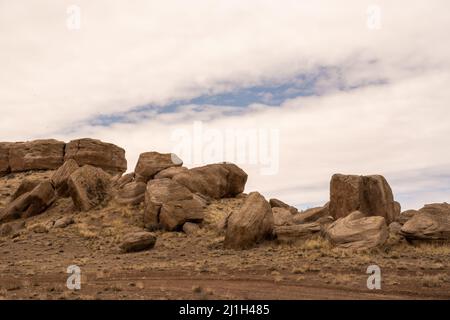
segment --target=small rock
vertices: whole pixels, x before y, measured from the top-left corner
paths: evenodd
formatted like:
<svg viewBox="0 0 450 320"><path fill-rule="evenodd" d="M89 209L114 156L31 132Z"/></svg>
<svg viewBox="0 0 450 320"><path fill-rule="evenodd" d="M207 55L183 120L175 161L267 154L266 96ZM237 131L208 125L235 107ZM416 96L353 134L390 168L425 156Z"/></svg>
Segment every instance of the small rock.
<svg viewBox="0 0 450 320"><path fill-rule="evenodd" d="M188 235L192 235L198 232L200 229L199 225L194 223L189 222L185 222L183 226L183 231Z"/></svg>
<svg viewBox="0 0 450 320"><path fill-rule="evenodd" d="M74 219L71 217L63 217L61 218L56 220L53 227L56 228L65 228L70 225L74 223Z"/></svg>
<svg viewBox="0 0 450 320"><path fill-rule="evenodd" d="M120 247L124 252L136 252L145 250L153 248L156 242L156 237L152 233L144 231L138 232L130 233L124 236L123 241Z"/></svg>

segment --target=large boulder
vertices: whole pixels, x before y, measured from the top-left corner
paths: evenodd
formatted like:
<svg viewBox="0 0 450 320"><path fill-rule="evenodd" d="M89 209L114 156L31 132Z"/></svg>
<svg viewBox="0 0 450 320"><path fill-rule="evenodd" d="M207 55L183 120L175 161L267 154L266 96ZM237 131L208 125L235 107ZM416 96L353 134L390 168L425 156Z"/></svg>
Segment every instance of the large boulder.
<svg viewBox="0 0 450 320"><path fill-rule="evenodd" d="M63 197L68 197L68 180L71 174L76 171L79 167L76 161L72 159L69 159L60 167L54 172L50 179L57 192L58 196Z"/></svg>
<svg viewBox="0 0 450 320"><path fill-rule="evenodd" d="M325 206L321 207L311 208L297 214L293 217L294 223L298 224L315 222L316 221L322 218L329 216L329 205L328 202Z"/></svg>
<svg viewBox="0 0 450 320"><path fill-rule="evenodd" d="M149 232L143 231L136 232L130 233L125 235L120 246L121 250L125 252L136 252L146 250L153 248L156 242L156 236Z"/></svg>
<svg viewBox="0 0 450 320"><path fill-rule="evenodd" d="M52 170L56 169L62 165L64 161L64 151L65 143L57 140L49 139L47 140L38 140L26 142L14 143L10 145L9 158L9 164L11 172L19 172L33 170Z"/></svg>
<svg viewBox="0 0 450 320"><path fill-rule="evenodd" d="M100 168L94 167L89 165L85 165L71 174L68 180L68 191L73 201L76 210L81 211L87 211L105 202L109 196L110 182L111 176Z"/></svg>
<svg viewBox="0 0 450 320"><path fill-rule="evenodd" d="M168 153L164 154L156 152L148 152L140 154L135 170L136 180L147 183L151 179L158 173L163 170L172 167L178 167L183 164L182 160L175 155L176 154Z"/></svg>
<svg viewBox="0 0 450 320"><path fill-rule="evenodd" d="M400 231L401 234L406 238L412 240L450 240L450 204L446 203L439 204L430 204L426 205L405 222Z"/></svg>
<svg viewBox="0 0 450 320"><path fill-rule="evenodd" d="M160 179L167 178L171 179L172 178L176 175L180 173L187 172L188 170L186 167L178 166L174 167L171 167L163 170L158 173L154 176L154 179Z"/></svg>
<svg viewBox="0 0 450 320"><path fill-rule="evenodd" d="M171 179L185 186L194 193L198 193L212 198L217 199L236 196L244 191L248 176L244 171L234 164L226 163L220 164L212 164L201 167L194 168L176 175Z"/></svg>
<svg viewBox="0 0 450 320"><path fill-rule="evenodd" d="M325 230L325 235L333 245L344 248L355 249L363 249L372 248L384 244L388 237L389 233L385 218L380 216L366 216L363 212L356 211L344 217L339 219L328 226Z"/></svg>
<svg viewBox="0 0 450 320"><path fill-rule="evenodd" d="M363 176L334 174L331 180L330 189L330 200L329 207L330 215L336 219L344 217L355 211L359 211L370 216L381 216L385 218L387 223L393 222L400 213L400 207L399 203L394 201L393 194L391 189L385 178L379 175Z"/></svg>
<svg viewBox="0 0 450 320"><path fill-rule="evenodd" d="M55 191L52 184L47 181L41 183L32 190L23 194L6 206L0 213L0 223L22 218L26 218L37 215L45 211L55 200Z"/></svg>
<svg viewBox="0 0 450 320"><path fill-rule="evenodd" d="M101 168L108 173L112 175L125 172L127 168L127 161L125 157L125 150L113 144L100 141L100 140L86 138L70 141L66 146L64 160L74 159L80 166L89 165Z"/></svg>
<svg viewBox="0 0 450 320"><path fill-rule="evenodd" d="M148 229L153 230L161 227L170 231L176 230L181 228L185 222L202 222L204 215L204 209L202 204L189 189L170 179L158 179L149 181L145 194L144 226Z"/></svg>
<svg viewBox="0 0 450 320"><path fill-rule="evenodd" d="M240 209L240 210L233 212L228 219L224 245L227 248L242 249L248 248L272 235L274 224L273 214L270 205L262 195L257 192L252 192L249 195Z"/></svg>
<svg viewBox="0 0 450 320"><path fill-rule="evenodd" d="M294 242L298 240L307 238L321 231L321 224L317 222L308 223L293 225L275 226L274 230L274 234L279 241L286 242Z"/></svg>
<svg viewBox="0 0 450 320"><path fill-rule="evenodd" d="M277 226L289 225L293 224L293 220L294 216L293 215L288 209L279 207L273 207L272 210L274 221L274 225Z"/></svg>
<svg viewBox="0 0 450 320"><path fill-rule="evenodd" d="M22 195L31 191L38 186L41 182L41 181L33 179L28 179L26 178L22 180L19 186L11 197L11 201L13 201L20 197Z"/></svg>
<svg viewBox="0 0 450 320"><path fill-rule="evenodd" d="M147 185L145 183L133 181L128 183L124 185L119 189L117 193L116 200L119 204L126 205L136 205L144 202L145 193Z"/></svg>
<svg viewBox="0 0 450 320"><path fill-rule="evenodd" d="M9 159L9 151L12 143L5 142L1 142L0 145L0 177L10 172Z"/></svg>
<svg viewBox="0 0 450 320"><path fill-rule="evenodd" d="M294 207L289 205L278 199L274 198L273 198L269 200L269 202L272 208L283 208L287 209L293 214L297 214L298 212L298 210Z"/></svg>

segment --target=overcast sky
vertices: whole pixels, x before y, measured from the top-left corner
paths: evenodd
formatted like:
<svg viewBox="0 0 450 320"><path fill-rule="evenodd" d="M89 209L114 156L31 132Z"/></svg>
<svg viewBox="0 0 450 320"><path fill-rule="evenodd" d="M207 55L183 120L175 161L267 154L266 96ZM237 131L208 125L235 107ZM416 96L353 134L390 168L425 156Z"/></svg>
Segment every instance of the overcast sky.
<svg viewBox="0 0 450 320"><path fill-rule="evenodd" d="M303 208L325 203L328 199L329 180L333 173L360 174L382 174L387 178L403 208L419 208L425 203L450 201L450 44L448 40L450 3L446 0L412 1L343 1L256 0L124 1L0 0L0 141L10 141L55 138L67 141L74 138L91 137L118 144L126 149L131 171L140 152L148 151L172 152L177 144L173 139L174 132L194 132L195 121L201 121L204 130L254 129L278 133L278 144L270 150L278 156L279 168L274 174L263 174L260 164L242 164L250 176L246 191L258 190L268 197L276 197ZM81 15L78 28L77 9Z"/></svg>

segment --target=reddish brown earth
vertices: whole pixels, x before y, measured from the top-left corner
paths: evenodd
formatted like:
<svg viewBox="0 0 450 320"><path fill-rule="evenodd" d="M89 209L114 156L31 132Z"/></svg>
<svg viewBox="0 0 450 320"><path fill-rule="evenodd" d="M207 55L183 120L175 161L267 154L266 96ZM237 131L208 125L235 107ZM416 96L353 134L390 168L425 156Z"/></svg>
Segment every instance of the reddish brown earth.
<svg viewBox="0 0 450 320"><path fill-rule="evenodd" d="M325 240L315 238L291 244L285 244L269 241L248 250L223 249L224 236L215 227L215 222L229 211L238 208L243 201L239 199L226 199L215 201L209 206L206 220L202 229L196 234L189 236L181 232L155 232L158 238L154 249L137 253L122 254L118 247L125 232L142 230L142 207L130 207L118 206L113 200L105 207L83 213L74 213L71 199L60 199L45 213L26 220L25 228L14 234L0 238L0 299L7 299L450 299L450 245L413 245L393 239L383 248L355 253L332 248ZM52 172L38 172L12 175L0 179L0 207L3 207L24 177L48 177ZM66 270L70 264L81 267L82 277L81 290L73 291L66 288L67 275ZM367 279L366 268L373 264L380 266L382 274L381 290L368 290L366 284ZM75 223L63 229L51 229L46 233L35 226L65 216L74 216Z"/></svg>

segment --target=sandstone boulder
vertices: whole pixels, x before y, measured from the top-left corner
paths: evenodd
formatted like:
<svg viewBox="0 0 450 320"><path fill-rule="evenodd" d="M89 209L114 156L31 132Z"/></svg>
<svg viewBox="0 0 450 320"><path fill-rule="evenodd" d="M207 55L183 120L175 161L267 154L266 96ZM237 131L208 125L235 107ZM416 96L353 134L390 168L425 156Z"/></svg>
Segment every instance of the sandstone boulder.
<svg viewBox="0 0 450 320"><path fill-rule="evenodd" d="M171 231L182 227L185 222L202 222L204 215L204 209L200 201L196 199L191 191L185 187L170 179L158 179L149 181L145 194L144 226L148 229L153 230L162 227L167 230Z"/></svg>
<svg viewBox="0 0 450 320"><path fill-rule="evenodd" d="M321 218L328 217L329 215L329 208L327 203L325 206L308 209L295 215L294 214L293 220L295 224L299 224L306 223L314 222L320 219Z"/></svg>
<svg viewBox="0 0 450 320"><path fill-rule="evenodd" d="M68 191L68 180L71 174L76 171L79 167L75 160L69 159L60 167L54 172L50 180L55 188L57 193L61 197L65 197L69 196Z"/></svg>
<svg viewBox="0 0 450 320"><path fill-rule="evenodd" d="M158 173L163 170L172 167L178 167L183 164L182 160L175 155L170 153L164 154L156 152L145 152L147 153L142 153L139 157L135 170L136 180L146 183L151 179Z"/></svg>
<svg viewBox="0 0 450 320"><path fill-rule="evenodd" d="M274 234L279 241L286 242L294 242L298 240L307 238L321 231L321 224L317 222L307 223L294 225L282 226L275 226L274 230Z"/></svg>
<svg viewBox="0 0 450 320"><path fill-rule="evenodd" d="M156 242L156 237L152 233L144 231L136 232L130 233L124 236L122 243L119 247L125 252L136 252L146 250L153 248Z"/></svg>
<svg viewBox="0 0 450 320"><path fill-rule="evenodd" d="M298 212L298 210L294 207L289 205L278 199L273 198L269 200L269 202L272 208L276 208L277 207L281 208L285 208L289 210L292 214L297 214Z"/></svg>
<svg viewBox="0 0 450 320"><path fill-rule="evenodd" d="M173 177L173 180L185 186L194 193L198 193L216 199L236 196L244 191L245 185L248 177L246 173L236 165L227 163L220 164L213 164L195 168L189 170L178 174Z"/></svg>
<svg viewBox="0 0 450 320"><path fill-rule="evenodd" d="M9 164L11 172L17 172L33 170L52 170L56 169L62 165L64 160L64 151L65 143L57 140L50 139L48 140L37 140L28 142L14 143L10 145Z"/></svg>
<svg viewBox="0 0 450 320"><path fill-rule="evenodd" d="M233 212L228 219L227 227L226 231L224 244L226 248L244 249L252 246L256 243L261 241L268 237L272 236L274 224L274 219L270 205L262 195L257 192L251 192L240 209L240 210Z"/></svg>
<svg viewBox="0 0 450 320"><path fill-rule="evenodd" d="M55 198L55 190L50 182L42 182L31 191L23 194L13 201L6 206L0 213L0 223L22 218L26 218L37 215L43 212L54 202Z"/></svg>
<svg viewBox="0 0 450 320"><path fill-rule="evenodd" d="M288 209L279 207L273 207L272 210L274 221L274 225L277 226L289 225L293 224L293 217L292 213Z"/></svg>
<svg viewBox="0 0 450 320"><path fill-rule="evenodd" d="M71 174L68 180L68 191L73 201L76 210L83 211L87 211L105 202L108 198L108 194L110 187L110 182L111 176L100 168L97 168L89 165L85 165Z"/></svg>
<svg viewBox="0 0 450 320"><path fill-rule="evenodd" d="M136 205L144 202L145 193L147 185L141 182L129 182L123 186L119 189L116 197L116 201L120 204L125 205Z"/></svg>
<svg viewBox="0 0 450 320"><path fill-rule="evenodd" d="M37 187L41 182L42 181L31 179L24 178L26 179L22 180L19 186L11 197L11 201L13 201L20 197L22 195L31 191Z"/></svg>
<svg viewBox="0 0 450 320"><path fill-rule="evenodd" d="M400 208L398 203L394 201L392 191L385 178L379 175L363 176L334 174L331 180L330 189L330 203L329 205L330 215L336 219L346 216L355 211L359 211L370 216L381 216L385 218L388 224L393 222L400 212Z"/></svg>
<svg viewBox="0 0 450 320"><path fill-rule="evenodd" d="M9 152L11 145L11 143L5 142L1 142L0 145L0 177L10 172L9 159Z"/></svg>
<svg viewBox="0 0 450 320"><path fill-rule="evenodd" d="M126 174L117 179L116 183L115 181L115 186L119 188L119 189L124 187L127 184L134 181L135 176L134 173L129 173L127 174Z"/></svg>
<svg viewBox="0 0 450 320"><path fill-rule="evenodd" d="M385 243L389 234L385 218L380 216L371 216L369 217L358 211L356 211L344 217L339 219L327 227L324 233L331 243L339 247L353 249L365 249L379 246Z"/></svg>
<svg viewBox="0 0 450 320"><path fill-rule="evenodd" d="M158 173L154 176L154 179L160 179L167 178L171 179L172 178L176 175L180 173L186 172L189 170L185 167L182 167L179 166L175 167L171 167L163 170Z"/></svg>
<svg viewBox="0 0 450 320"><path fill-rule="evenodd" d="M413 240L450 240L450 204L445 203L437 204L430 204L426 205L415 214L402 226L400 232L406 239Z"/></svg>
<svg viewBox="0 0 450 320"><path fill-rule="evenodd" d="M125 156L125 150L113 144L103 142L99 140L86 138L71 141L66 146L64 160L74 159L79 166L89 165L101 168L108 173L112 175L125 172L127 168L127 162Z"/></svg>

